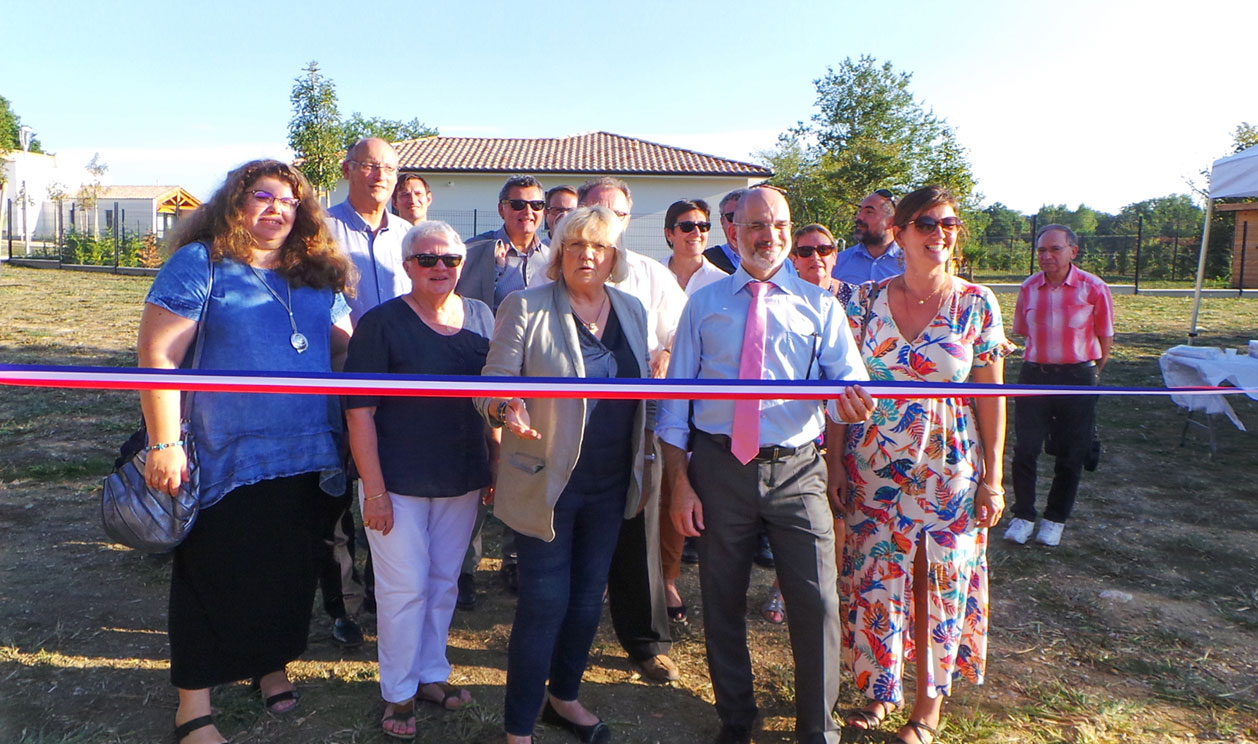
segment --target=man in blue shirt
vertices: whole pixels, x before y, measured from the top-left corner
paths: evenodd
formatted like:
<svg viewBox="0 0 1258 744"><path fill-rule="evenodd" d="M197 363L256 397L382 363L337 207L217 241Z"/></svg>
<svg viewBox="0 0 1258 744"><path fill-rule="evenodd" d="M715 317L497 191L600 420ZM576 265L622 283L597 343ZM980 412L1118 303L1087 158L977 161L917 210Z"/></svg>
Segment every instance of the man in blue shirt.
<svg viewBox="0 0 1258 744"><path fill-rule="evenodd" d="M860 386L841 387L840 381L869 379L841 308L828 292L782 270L791 242L790 208L780 190L759 186L741 199L735 212L734 235L742 261L734 273L696 292L686 306L674 340L668 378L806 380L835 380L835 398L824 406L812 400L763 400L750 406L732 400L661 401L656 433L663 442L666 473L674 489L671 516L680 533L699 537L701 587L709 668L722 725L717 744L746 744L757 712L746 632L746 601L755 536L762 525L767 529L776 559L776 568L791 624L791 639L796 666L795 686L798 740L805 744L837 744L840 730L831 715L839 694L840 626L834 534L828 472L815 443L824 428L831 442L842 442L840 422L856 423L869 417L875 403Z"/></svg>
<svg viewBox="0 0 1258 744"><path fill-rule="evenodd" d="M362 315L379 304L409 292L411 287L402 262L402 240L412 224L387 210L397 179L399 159L393 147L383 139L367 138L353 144L341 165L342 174L348 181L347 199L328 209L328 227L341 248L349 257L359 272L356 297L346 299L351 307L350 323L355 324ZM327 540L331 547L331 556L320 577L325 609L333 619L332 639L339 645L352 647L363 643L362 633L355 619L370 592L370 563L368 558L368 586L364 586L354 566L354 524L351 506L352 485L337 514L329 515Z"/></svg>
<svg viewBox="0 0 1258 744"><path fill-rule="evenodd" d="M542 184L532 176L523 175L510 177L500 190L497 209L504 225L497 230L478 235L467 242L467 256L456 290L460 296L479 299L496 311L503 298L511 292L548 281L544 276L550 257L548 247L540 235L546 202Z"/></svg>
<svg viewBox="0 0 1258 744"><path fill-rule="evenodd" d="M710 247L704 251L704 257L727 273L732 274L741 260L734 246L733 231L733 214L739 199L749 191L743 187L727 193L722 199L719 204L720 224L727 239L727 243Z"/></svg>
<svg viewBox="0 0 1258 744"><path fill-rule="evenodd" d="M855 221L855 237L860 242L838 254L832 276L848 283L857 284L889 278L903 273L902 256L904 251L895 243L890 229L896 204L893 194L888 189L877 189L860 203Z"/></svg>

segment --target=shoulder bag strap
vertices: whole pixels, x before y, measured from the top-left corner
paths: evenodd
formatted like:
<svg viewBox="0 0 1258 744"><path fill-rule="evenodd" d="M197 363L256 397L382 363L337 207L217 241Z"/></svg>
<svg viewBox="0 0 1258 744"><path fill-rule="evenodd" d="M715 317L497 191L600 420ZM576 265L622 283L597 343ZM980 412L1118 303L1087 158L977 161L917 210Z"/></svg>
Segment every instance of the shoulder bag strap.
<svg viewBox="0 0 1258 744"><path fill-rule="evenodd" d="M192 369L199 369L201 360L204 336L206 331L206 320L210 303L214 278L214 270L211 247L206 245L207 254L208 276L206 294L199 320L197 332L194 342ZM181 419L186 420L190 417L192 400L194 393L189 390L183 397Z"/></svg>

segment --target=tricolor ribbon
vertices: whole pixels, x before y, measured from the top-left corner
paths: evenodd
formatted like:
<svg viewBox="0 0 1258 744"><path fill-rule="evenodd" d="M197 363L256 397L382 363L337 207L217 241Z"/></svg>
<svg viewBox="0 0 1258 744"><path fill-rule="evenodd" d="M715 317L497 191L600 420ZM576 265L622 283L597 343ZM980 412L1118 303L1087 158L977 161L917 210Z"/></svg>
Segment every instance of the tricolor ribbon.
<svg viewBox="0 0 1258 744"><path fill-rule="evenodd" d="M133 390L170 389L211 392L317 394L428 397L504 397L618 399L829 399L849 382L826 380L791 381L690 379L634 379L527 377L484 377L384 374L310 373L299 375L277 372L61 366L0 364L0 385L60 388ZM1047 395L1199 395L1244 394L1258 397L1258 388L1200 386L1165 388L1067 386L967 383L927 383L896 381L857 381L875 398L928 398L1013 397Z"/></svg>

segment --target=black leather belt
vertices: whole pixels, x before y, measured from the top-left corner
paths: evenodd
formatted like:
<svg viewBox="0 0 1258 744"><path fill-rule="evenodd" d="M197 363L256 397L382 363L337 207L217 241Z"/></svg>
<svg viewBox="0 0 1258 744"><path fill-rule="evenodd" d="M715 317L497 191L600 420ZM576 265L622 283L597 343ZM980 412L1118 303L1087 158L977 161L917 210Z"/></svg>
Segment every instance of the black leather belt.
<svg viewBox="0 0 1258 744"><path fill-rule="evenodd" d="M1050 373L1058 373L1094 367L1096 366L1094 361L1087 361L1087 362L1068 364L1044 364L1033 362L1024 362L1024 366Z"/></svg>
<svg viewBox="0 0 1258 744"><path fill-rule="evenodd" d="M813 446L812 442L800 447L772 446L760 447L753 461L768 462L777 461L794 455L809 446ZM703 435L727 451L731 451L731 437L724 435L710 434L701 430L697 430L699 434Z"/></svg>

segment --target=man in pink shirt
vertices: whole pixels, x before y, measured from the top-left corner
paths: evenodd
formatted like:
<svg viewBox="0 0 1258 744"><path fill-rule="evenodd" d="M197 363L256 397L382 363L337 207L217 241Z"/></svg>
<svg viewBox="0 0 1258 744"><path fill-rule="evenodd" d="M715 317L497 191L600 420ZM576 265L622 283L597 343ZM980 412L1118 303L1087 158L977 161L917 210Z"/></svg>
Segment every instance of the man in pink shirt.
<svg viewBox="0 0 1258 744"><path fill-rule="evenodd" d="M1022 283L1016 306L1013 333L1025 336L1024 362L1018 380L1020 384L1095 386L1108 358L1113 338L1113 301L1105 281L1072 265L1079 252L1076 233L1064 225L1050 224L1039 230L1035 244L1040 271ZM1035 396L1019 398L1015 404L1015 444L1012 469L1015 500L1012 509L1013 518L1003 538L1022 545L1031 537L1037 515L1035 505L1037 459L1047 437L1053 438L1057 448L1053 480L1036 541L1046 546L1057 546L1074 503L1085 458L1092 443L1096 401L1096 396Z"/></svg>

